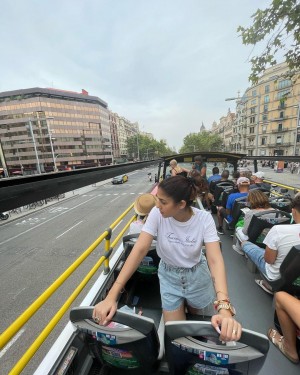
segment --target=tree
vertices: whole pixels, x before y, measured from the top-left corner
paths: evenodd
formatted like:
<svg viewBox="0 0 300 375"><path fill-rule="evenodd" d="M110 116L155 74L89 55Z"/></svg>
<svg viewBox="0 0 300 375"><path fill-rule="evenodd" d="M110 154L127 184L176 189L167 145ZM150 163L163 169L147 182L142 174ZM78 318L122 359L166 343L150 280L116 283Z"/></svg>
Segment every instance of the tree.
<svg viewBox="0 0 300 375"><path fill-rule="evenodd" d="M140 160L150 159L154 159L160 156L169 155L174 153L172 151L163 140L158 141L143 135L139 134L128 138L127 141L127 154L129 159L133 158L137 159L139 155Z"/></svg>
<svg viewBox="0 0 300 375"><path fill-rule="evenodd" d="M206 151L217 151L221 149L222 142L222 138L215 134L208 131L201 131L203 132L195 133L191 133L187 135L184 139L184 143L179 152L182 153L186 152L199 151L199 152Z"/></svg>
<svg viewBox="0 0 300 375"><path fill-rule="evenodd" d="M252 16L253 20L253 25L247 28L239 26L237 30L242 38L243 44L248 45L255 45L263 40L267 39L266 45L263 51L259 56L255 56L250 59L252 66L252 71L248 79L254 84L257 83L261 73L269 66L273 66L277 64L277 55L284 51L285 60L288 65L290 71L289 76L293 76L299 73L300 67L300 4L299 0L273 0L269 7L263 10L258 9Z"/></svg>

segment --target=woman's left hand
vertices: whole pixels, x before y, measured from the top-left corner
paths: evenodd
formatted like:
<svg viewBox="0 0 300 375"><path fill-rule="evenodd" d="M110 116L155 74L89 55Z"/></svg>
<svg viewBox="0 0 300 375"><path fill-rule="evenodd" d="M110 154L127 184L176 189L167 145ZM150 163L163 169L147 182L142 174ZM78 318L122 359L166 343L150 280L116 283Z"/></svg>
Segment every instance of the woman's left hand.
<svg viewBox="0 0 300 375"><path fill-rule="evenodd" d="M212 325L220 335L219 339L222 341L237 341L241 338L242 328L240 323L230 316L224 315L222 314L212 315L211 321Z"/></svg>

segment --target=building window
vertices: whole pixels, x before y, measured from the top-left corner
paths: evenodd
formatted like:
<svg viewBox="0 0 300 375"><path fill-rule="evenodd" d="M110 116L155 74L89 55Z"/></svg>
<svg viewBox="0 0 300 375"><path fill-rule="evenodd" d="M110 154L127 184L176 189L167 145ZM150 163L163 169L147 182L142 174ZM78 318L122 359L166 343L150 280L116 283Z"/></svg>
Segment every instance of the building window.
<svg viewBox="0 0 300 375"><path fill-rule="evenodd" d="M262 156L266 155L266 150L260 150L260 155Z"/></svg>
<svg viewBox="0 0 300 375"><path fill-rule="evenodd" d="M267 129L267 126L265 125L263 125L262 130L263 133L266 133Z"/></svg>
<svg viewBox="0 0 300 375"><path fill-rule="evenodd" d="M276 140L276 144L282 144L282 136L277 136Z"/></svg>
<svg viewBox="0 0 300 375"><path fill-rule="evenodd" d="M264 110L264 112L268 112L268 104L264 104L263 112Z"/></svg>
<svg viewBox="0 0 300 375"><path fill-rule="evenodd" d="M270 92L270 85L266 85L265 88L265 92L266 94Z"/></svg>
<svg viewBox="0 0 300 375"><path fill-rule="evenodd" d="M262 138L261 139L261 145L266 145L266 138L264 137Z"/></svg>
<svg viewBox="0 0 300 375"><path fill-rule="evenodd" d="M287 97L290 92L290 89L286 89L286 90L281 91L277 93L277 95L276 99L279 100L283 98Z"/></svg>
<svg viewBox="0 0 300 375"><path fill-rule="evenodd" d="M264 103L269 103L270 100L269 95L265 95L264 98Z"/></svg>
<svg viewBox="0 0 300 375"><path fill-rule="evenodd" d="M292 84L291 80L287 79L283 80L278 83L278 89L283 89L292 85Z"/></svg>
<svg viewBox="0 0 300 375"><path fill-rule="evenodd" d="M283 127L282 123L278 124L278 131L282 131Z"/></svg>
<svg viewBox="0 0 300 375"><path fill-rule="evenodd" d="M249 129L250 134L254 134L254 127L250 127L250 131Z"/></svg>
<svg viewBox="0 0 300 375"><path fill-rule="evenodd" d="M256 112L256 107L251 107L250 109L250 113L253 114L257 113Z"/></svg>
<svg viewBox="0 0 300 375"><path fill-rule="evenodd" d="M255 122L255 116L251 116L250 119L250 124L254 124Z"/></svg>
<svg viewBox="0 0 300 375"><path fill-rule="evenodd" d="M267 114L263 114L263 121L267 121L268 119L268 115Z"/></svg>
<svg viewBox="0 0 300 375"><path fill-rule="evenodd" d="M278 117L283 118L284 118L284 111L280 111L280 116Z"/></svg>
<svg viewBox="0 0 300 375"><path fill-rule="evenodd" d="M252 96L255 97L257 94L256 90L253 90L252 92Z"/></svg>

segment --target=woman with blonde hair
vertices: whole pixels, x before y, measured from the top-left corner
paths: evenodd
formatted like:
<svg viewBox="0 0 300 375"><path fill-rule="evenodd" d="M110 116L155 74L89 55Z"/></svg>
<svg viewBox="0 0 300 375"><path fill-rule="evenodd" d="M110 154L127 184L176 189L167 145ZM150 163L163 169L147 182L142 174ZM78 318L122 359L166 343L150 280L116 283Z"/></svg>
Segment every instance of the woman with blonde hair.
<svg viewBox="0 0 300 375"><path fill-rule="evenodd" d="M171 168L171 174L172 176L181 175L185 177L187 177L187 176L190 171L184 168L180 167L175 159L172 159L169 164Z"/></svg>

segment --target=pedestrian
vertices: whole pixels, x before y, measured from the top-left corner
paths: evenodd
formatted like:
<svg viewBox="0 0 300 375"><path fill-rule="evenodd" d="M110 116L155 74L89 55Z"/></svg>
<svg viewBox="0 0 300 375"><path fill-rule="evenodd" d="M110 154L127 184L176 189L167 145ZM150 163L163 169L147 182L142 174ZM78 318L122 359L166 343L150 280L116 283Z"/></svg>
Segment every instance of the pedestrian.
<svg viewBox="0 0 300 375"><path fill-rule="evenodd" d="M157 194L158 204L151 211L138 239L106 298L95 306L93 313L94 320L100 324L107 325L117 310L117 301L128 280L137 269L141 261L147 254L154 236L157 236L157 254L161 258L158 271L164 321L186 320L185 312L186 308L192 313L202 313L210 311L212 316L211 322L223 341L237 341L241 335L241 325L233 317L234 309L230 302L227 286L225 268L214 221L210 213L190 206L198 193L194 179L181 176L174 176L162 181L158 186ZM201 250L204 242L206 250L206 257ZM218 312L214 315L213 304Z"/></svg>

